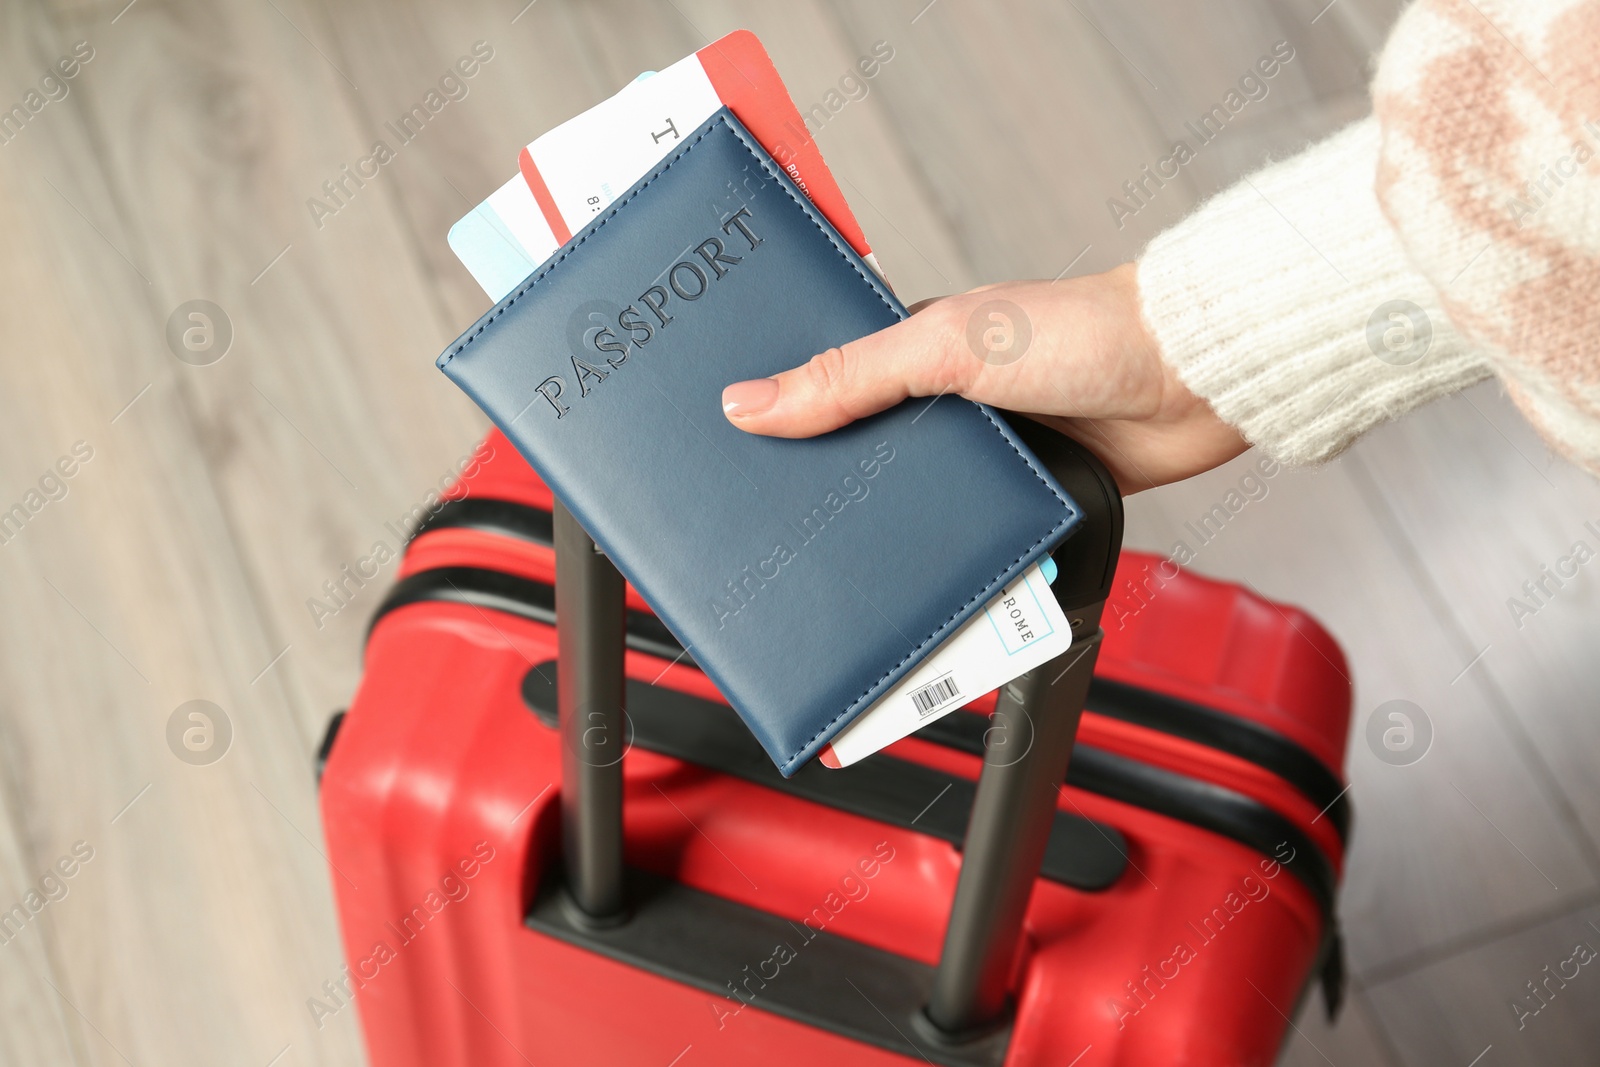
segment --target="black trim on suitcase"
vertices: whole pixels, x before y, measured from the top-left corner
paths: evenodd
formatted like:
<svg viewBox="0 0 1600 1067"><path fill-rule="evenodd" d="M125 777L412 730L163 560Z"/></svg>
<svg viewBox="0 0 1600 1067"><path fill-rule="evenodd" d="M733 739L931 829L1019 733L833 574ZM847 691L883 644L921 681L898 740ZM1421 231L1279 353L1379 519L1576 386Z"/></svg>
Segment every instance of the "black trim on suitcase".
<svg viewBox="0 0 1600 1067"><path fill-rule="evenodd" d="M315 775L319 787L325 771L327 761L332 751L339 729L342 724L346 714L346 710L342 709L333 713L326 727L315 757Z"/></svg>
<svg viewBox="0 0 1600 1067"><path fill-rule="evenodd" d="M373 628L392 611L417 602L448 602L495 610L554 627L556 623L554 586L492 569L471 567L446 567L417 572L397 582L375 612L367 630L369 638ZM655 616L630 609L627 613L626 648L690 666L696 666L671 633Z"/></svg>
<svg viewBox="0 0 1600 1067"><path fill-rule="evenodd" d="M1114 775L1103 784L1118 791L1106 794L1215 831L1272 856L1280 843L1287 841L1297 854L1316 853L1314 864L1321 872L1307 882L1330 919L1336 881L1330 859L1287 818L1253 800L1247 801L1256 812L1229 804L1207 804L1207 796L1242 796L1222 787L1149 767L1143 786L1128 785L1129 775ZM443 601L496 610L548 625L555 625L554 595L550 585L484 568L453 567L418 572L398 582L375 613L369 630L395 609L418 602ZM750 760L750 773L728 768L727 772L846 810L857 810L854 804L868 803L869 807L857 813L894 823L894 818L876 813L877 805L846 788L836 798L827 786L789 788L802 774L786 781L779 775L752 777L773 770L769 760ZM652 614L629 610L626 647L667 660L691 663L670 631ZM986 719L958 711L919 730L918 738L981 755ZM1058 850L1054 836L1046 857L1047 876L1080 889L1104 888L1102 858L1094 859L1083 872L1071 867L1077 857ZM654 701L653 693L668 692L689 701L699 699L628 680L629 715L635 715L635 695ZM690 762L719 766L681 742L672 753ZM1147 789L1163 775L1193 785L1174 794L1173 789ZM847 771L812 766L804 777L830 779ZM1094 749L1100 755L1139 768L1145 765ZM946 840L960 841L965 829L964 813L959 828ZM1091 840L1076 834L1069 836L1074 848ZM1060 868L1050 864L1054 855L1066 860ZM1203 806L1192 811L1183 806L1192 801ZM753 742L746 731L738 729L738 737ZM1069 769L1067 781L1077 786L1073 772ZM699 701L726 712L726 706ZM554 715L553 697L546 714ZM896 759L900 765L925 768ZM1122 842L1114 847L1125 855ZM969 795L963 812L971 809ZM861 795L886 792L881 788Z"/></svg>
<svg viewBox="0 0 1600 1067"><path fill-rule="evenodd" d="M1090 688L1089 711L1204 745L1262 767L1284 780L1312 802L1334 826L1342 842L1347 842L1351 816L1347 789L1323 762L1296 743L1262 725L1180 698L1104 678L1095 678Z"/></svg>
<svg viewBox="0 0 1600 1067"><path fill-rule="evenodd" d="M1200 744L1265 768L1295 788L1329 820L1343 842L1350 839L1350 798L1337 776L1310 752L1265 726L1176 697L1099 677L1090 682L1090 711ZM424 600L442 600L494 609L555 626L555 590L546 584L492 569L458 566L420 571L398 582L374 614L367 632L392 610ZM505 501L475 501L469 498L443 506L427 528L469 528L535 540L540 530L549 531L549 513ZM627 648L693 667L694 661L658 617L644 611L628 611L627 616ZM924 741L939 741L951 729L978 729L981 751L982 719L969 726L951 714L917 731Z"/></svg>
<svg viewBox="0 0 1600 1067"><path fill-rule="evenodd" d="M975 788L973 781L879 753L847 768L830 769L811 764L786 781L726 705L629 678L626 701L634 745L817 802L961 844ZM1292 870L1304 882L1331 925L1337 879L1327 855L1291 820L1244 794L1079 743L1065 778L1068 785L1195 825L1246 845ZM1126 841L1117 829L1058 812L1042 873L1052 880L1078 888L1106 889L1126 869ZM535 665L524 677L523 699L545 724L554 728L555 661ZM960 727L926 739L982 757L987 719L958 711L940 722L965 718ZM937 798L926 811L917 813L925 798ZM1094 871L1096 885L1081 884Z"/></svg>
<svg viewBox="0 0 1600 1067"><path fill-rule="evenodd" d="M1207 829L1251 847L1295 871L1308 886L1327 919L1331 923L1338 879L1328 856L1294 822L1273 809L1241 793L1089 745L1079 743L1065 780L1069 785ZM928 740L982 757L984 751L985 719L973 714L951 714L925 728L920 735Z"/></svg>
<svg viewBox="0 0 1600 1067"><path fill-rule="evenodd" d="M1172 698L1171 704L1186 716L1191 708L1207 717L1185 722L1165 705L1169 698L1119 683L1096 679L1090 690L1090 710L1211 747L1275 771L1274 763L1240 754L1233 742L1250 733L1246 729L1215 744L1207 732L1220 724L1254 726L1229 720L1221 713ZM1289 836L1309 844L1309 839L1287 818L1264 806L1284 829L1267 831L1258 818L1251 820L1261 832L1242 836L1240 830L1208 825L1206 816L1192 817L1182 808L1164 808L1151 793L1130 799L1078 780L1076 765L1068 770L1067 783L1216 830L1272 856L1276 845L1268 841L1269 837L1281 844ZM920 739L982 756L987 722L984 717L971 714L950 714L925 726L915 735ZM1264 728L1258 741L1282 749L1276 756L1308 760L1322 771L1322 764L1299 747ZM1328 806L1327 817L1343 816L1334 824L1343 841L1349 808L1339 803ZM1089 751L1143 768L1149 765L1079 743L1075 752ZM1191 777L1173 774L1174 779L1202 786L1209 784ZM1329 866L1329 885L1337 884ZM1317 848L1322 863L1327 866L1327 857ZM1127 693L1138 699L1121 702ZM1170 727L1163 719L1178 719ZM1164 789L1156 791L1164 796L1172 792ZM1169 773L1150 766L1151 772ZM1109 690L1111 703L1103 700ZM1146 718L1146 710L1155 712Z"/></svg>
<svg viewBox="0 0 1600 1067"><path fill-rule="evenodd" d="M628 678L625 703L633 745L832 808L942 839L959 847L965 835L976 789L974 781L880 753L848 768L829 769L812 762L786 780L728 705ZM1041 873L1046 878L1090 893L1111 887L1126 870L1127 841L1115 828L1063 812L1056 814ZM547 727L556 729L557 664L553 659L531 667L522 684L522 699Z"/></svg>
<svg viewBox="0 0 1600 1067"><path fill-rule="evenodd" d="M408 543L427 533L449 528L461 528L500 535L553 547L553 518L549 511L507 500L469 496L446 501L430 516L422 521L411 534Z"/></svg>

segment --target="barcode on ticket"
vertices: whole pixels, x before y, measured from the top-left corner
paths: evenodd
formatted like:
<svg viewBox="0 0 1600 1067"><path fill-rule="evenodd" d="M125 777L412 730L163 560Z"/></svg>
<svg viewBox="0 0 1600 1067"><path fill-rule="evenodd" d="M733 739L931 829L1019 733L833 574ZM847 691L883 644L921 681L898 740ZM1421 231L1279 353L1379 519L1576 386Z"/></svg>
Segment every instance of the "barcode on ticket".
<svg viewBox="0 0 1600 1067"><path fill-rule="evenodd" d="M909 695L920 716L926 716L960 694L957 684L953 677L947 675L915 690Z"/></svg>

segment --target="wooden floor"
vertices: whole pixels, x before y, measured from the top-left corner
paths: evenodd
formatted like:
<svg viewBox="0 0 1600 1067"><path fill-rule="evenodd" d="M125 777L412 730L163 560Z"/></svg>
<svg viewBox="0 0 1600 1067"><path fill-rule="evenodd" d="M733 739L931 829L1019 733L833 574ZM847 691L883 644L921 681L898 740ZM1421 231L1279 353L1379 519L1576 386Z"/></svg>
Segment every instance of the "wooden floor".
<svg viewBox="0 0 1600 1067"><path fill-rule="evenodd" d="M802 109L819 102L878 40L895 50L866 95L829 118L818 138L901 295L911 299L991 281L1108 269L1240 173L1362 114L1369 57L1396 13L1387 0L1043 0L754 3L356 0L322 7L305 0L15 0L0 7L0 105L9 109L81 40L94 50L76 78L0 149L0 506L44 504L0 552L0 909L36 891L52 901L0 950L0 1064L347 1065L363 1058L353 1011L315 1025L305 1002L341 966L310 769L324 721L356 685L362 628L393 568L333 617L315 620L306 601L378 542L471 448L485 421L432 366L433 356L487 305L443 240L449 224L512 172L519 145L622 85L741 25L761 35ZM1585 941L1600 948L1600 563L1590 564L1519 626L1506 603L1600 525L1600 485L1551 457L1491 385L1379 430L1325 470L1280 476L1199 553L1194 567L1310 608L1348 649L1358 700L1349 764L1358 821L1342 907L1355 993L1336 1027L1302 1012L1283 1063L1400 1066L1596 1063L1600 1058L1600 971L1588 966L1520 1029L1511 1004ZM1281 39L1296 55L1260 99L1119 229L1105 203ZM453 102L334 215L314 220L307 204L480 39L495 50L463 100ZM1243 474L1240 464L1130 501L1129 543L1162 552ZM191 299L213 300L232 324L227 356L207 367L179 362L165 338L170 314ZM1365 739L1368 716L1397 698L1413 702L1432 724L1431 750L1409 767L1384 763ZM232 732L225 759L205 766L176 759L168 720L193 699L219 706Z"/></svg>

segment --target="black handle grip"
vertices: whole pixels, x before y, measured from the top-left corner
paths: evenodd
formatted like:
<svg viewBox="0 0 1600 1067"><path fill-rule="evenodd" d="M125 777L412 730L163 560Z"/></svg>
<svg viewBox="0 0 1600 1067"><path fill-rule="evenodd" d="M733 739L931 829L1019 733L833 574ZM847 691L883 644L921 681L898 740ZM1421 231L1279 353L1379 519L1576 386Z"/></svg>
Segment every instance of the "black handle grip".
<svg viewBox="0 0 1600 1067"><path fill-rule="evenodd" d="M1089 448L1054 429L1017 413L1005 412L1006 420L1085 513L1078 530L1051 553L1059 573L1051 588L1069 618L1074 608L1101 602L1109 596L1123 539L1124 518L1121 494L1111 473Z"/></svg>

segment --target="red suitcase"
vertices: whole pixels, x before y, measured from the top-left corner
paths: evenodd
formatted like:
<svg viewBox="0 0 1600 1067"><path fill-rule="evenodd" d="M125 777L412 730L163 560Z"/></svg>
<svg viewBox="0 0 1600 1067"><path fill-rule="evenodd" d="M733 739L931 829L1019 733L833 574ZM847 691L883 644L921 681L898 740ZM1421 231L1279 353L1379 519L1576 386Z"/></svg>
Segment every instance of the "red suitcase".
<svg viewBox="0 0 1600 1067"><path fill-rule="evenodd" d="M333 721L321 753L324 827L348 967L310 1006L319 1016L357 1006L374 1067L473 1065L743 1065L761 1063L1264 1066L1273 1063L1299 1001L1319 977L1331 1013L1342 981L1333 906L1350 823L1342 766L1351 693L1340 649L1307 615L1134 552L1120 556L1121 504L1100 464L1067 440L1019 418L1018 429L1091 517L1057 552L1057 591L1081 639L1057 661L955 713L851 769L808 768L783 780L703 675L498 432L406 550L398 582L371 624L362 683L348 711ZM554 628L559 555L562 633Z"/></svg>

